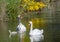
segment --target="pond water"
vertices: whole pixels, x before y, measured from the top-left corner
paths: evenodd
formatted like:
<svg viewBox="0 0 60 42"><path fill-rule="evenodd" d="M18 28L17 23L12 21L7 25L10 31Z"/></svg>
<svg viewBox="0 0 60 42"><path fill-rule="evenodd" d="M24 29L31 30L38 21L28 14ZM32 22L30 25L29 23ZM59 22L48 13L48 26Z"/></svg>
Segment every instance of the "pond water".
<svg viewBox="0 0 60 42"><path fill-rule="evenodd" d="M9 32L10 29L11 31L16 31L17 33L16 28L17 28L18 22L17 21L8 21L8 22L3 22L2 21L0 22L0 42L43 42L43 40L40 40L41 38L40 35L39 36L34 36L33 38L32 36L29 36L29 31L30 31L30 28L28 24L28 20L25 20L25 19L21 21L23 25L24 24L26 27L27 30L24 36L22 36L22 38L19 38L18 34L15 35L13 35L11 37L9 37L10 33ZM42 29L42 28L38 28L39 26L38 22L36 22L36 24L35 24L36 26L33 27L37 27L37 29ZM32 19L32 21L37 21L37 19ZM38 21L40 20L38 19ZM37 25L36 25L37 24Z"/></svg>
<svg viewBox="0 0 60 42"><path fill-rule="evenodd" d="M32 19L33 22L34 23L34 29L36 27L37 29L43 29L44 30L43 36L44 35L44 39L42 40L39 38L39 36L37 36L37 37L35 36L35 37L31 37L29 36L29 30L31 29L29 28L28 23L29 20L24 20L23 18L22 23L27 27L27 31L26 31L26 34L23 36L23 38L19 38L17 34L16 35L12 35L12 37L11 38L9 38L9 31L7 30L16 31L16 27L17 27L18 23L17 21L9 21L9 22L0 22L0 42L56 42L56 41L59 41L60 36L59 36L60 34L59 34L60 32L59 32L59 25L58 24L56 25L56 24L47 24L47 25L45 25L46 24L43 20L40 21L39 19L35 18L35 19ZM43 23L44 25L41 24ZM43 21L42 23L41 21ZM58 31L59 33L57 33ZM36 25L36 24L38 24ZM45 24L44 24L45 23ZM45 25L45 26L44 25Z"/></svg>

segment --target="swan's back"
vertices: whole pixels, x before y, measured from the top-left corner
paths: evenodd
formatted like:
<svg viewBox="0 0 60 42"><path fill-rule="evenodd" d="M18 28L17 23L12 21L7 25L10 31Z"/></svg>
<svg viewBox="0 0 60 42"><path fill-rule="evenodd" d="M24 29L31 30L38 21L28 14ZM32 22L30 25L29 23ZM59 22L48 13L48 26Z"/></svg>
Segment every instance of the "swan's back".
<svg viewBox="0 0 60 42"><path fill-rule="evenodd" d="M30 35L39 35L43 34L43 28L42 30L36 29L32 30L29 34Z"/></svg>
<svg viewBox="0 0 60 42"><path fill-rule="evenodd" d="M33 32L37 34L37 33L42 34L43 33L43 29L41 30L37 29L34 29Z"/></svg>
<svg viewBox="0 0 60 42"><path fill-rule="evenodd" d="M40 30L39 29L35 29L32 31L36 32L40 32Z"/></svg>

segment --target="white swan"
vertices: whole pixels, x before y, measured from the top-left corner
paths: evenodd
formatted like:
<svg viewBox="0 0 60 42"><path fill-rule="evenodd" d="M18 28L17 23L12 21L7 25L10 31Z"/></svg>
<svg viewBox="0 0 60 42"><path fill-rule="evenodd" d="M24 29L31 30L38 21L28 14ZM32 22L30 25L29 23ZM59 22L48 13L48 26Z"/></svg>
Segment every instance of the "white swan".
<svg viewBox="0 0 60 42"><path fill-rule="evenodd" d="M10 29L9 31L10 35L9 33L9 38L11 38L12 34L13 36L17 34L17 32L16 31L12 31L12 33Z"/></svg>
<svg viewBox="0 0 60 42"><path fill-rule="evenodd" d="M26 27L22 24L20 18L21 20L21 16L19 14L18 16L18 24L17 29L18 33L22 33L26 32Z"/></svg>
<svg viewBox="0 0 60 42"><path fill-rule="evenodd" d="M17 31L20 38L24 38L22 37L24 36L26 31L26 27L22 24L20 18L21 20L21 16L19 14L18 16L18 22Z"/></svg>
<svg viewBox="0 0 60 42"><path fill-rule="evenodd" d="M29 21L30 29L30 33L29 34L30 36L39 35L43 34L43 28L42 30L36 29L33 30L33 25L32 21Z"/></svg>

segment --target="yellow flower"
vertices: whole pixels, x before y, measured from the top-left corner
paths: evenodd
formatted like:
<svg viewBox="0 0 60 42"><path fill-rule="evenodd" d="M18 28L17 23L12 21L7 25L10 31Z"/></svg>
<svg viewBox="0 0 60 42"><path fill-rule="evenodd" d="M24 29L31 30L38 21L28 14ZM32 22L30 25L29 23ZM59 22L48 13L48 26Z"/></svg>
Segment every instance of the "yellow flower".
<svg viewBox="0 0 60 42"><path fill-rule="evenodd" d="M34 7L33 6L29 6L28 10L34 10Z"/></svg>
<svg viewBox="0 0 60 42"><path fill-rule="evenodd" d="M37 2L33 0L23 0L21 6L24 7L26 5L27 7L26 6L27 10L39 10L39 7L41 9L46 6L48 6L42 2ZM25 4L25 3L26 3L26 4Z"/></svg>
<svg viewBox="0 0 60 42"><path fill-rule="evenodd" d="M29 3L28 1L28 5L35 5L35 2L34 1L30 1Z"/></svg>
<svg viewBox="0 0 60 42"><path fill-rule="evenodd" d="M35 4L35 2L33 1L30 2L33 4Z"/></svg>
<svg viewBox="0 0 60 42"><path fill-rule="evenodd" d="M41 1L39 6L42 8L46 6L48 6L42 2Z"/></svg>
<svg viewBox="0 0 60 42"><path fill-rule="evenodd" d="M39 7L37 5L33 8L35 8L35 10L39 10Z"/></svg>
<svg viewBox="0 0 60 42"><path fill-rule="evenodd" d="M40 3L38 2L36 2L36 5L40 5Z"/></svg>
<svg viewBox="0 0 60 42"><path fill-rule="evenodd" d="M33 5L30 3L28 3L28 5Z"/></svg>

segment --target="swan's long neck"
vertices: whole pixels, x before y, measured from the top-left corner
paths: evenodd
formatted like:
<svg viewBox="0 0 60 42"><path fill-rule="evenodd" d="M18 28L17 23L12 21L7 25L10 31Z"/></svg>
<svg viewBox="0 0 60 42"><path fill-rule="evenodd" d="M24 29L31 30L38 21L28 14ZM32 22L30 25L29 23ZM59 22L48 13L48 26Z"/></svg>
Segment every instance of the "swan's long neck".
<svg viewBox="0 0 60 42"><path fill-rule="evenodd" d="M18 23L19 25L21 21L19 17L18 19Z"/></svg>
<svg viewBox="0 0 60 42"><path fill-rule="evenodd" d="M31 24L30 27L30 33L33 29L33 24Z"/></svg>

